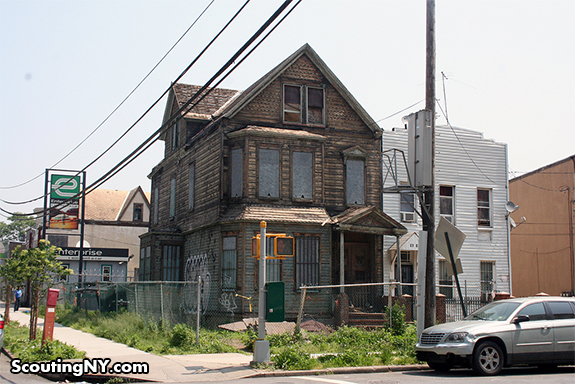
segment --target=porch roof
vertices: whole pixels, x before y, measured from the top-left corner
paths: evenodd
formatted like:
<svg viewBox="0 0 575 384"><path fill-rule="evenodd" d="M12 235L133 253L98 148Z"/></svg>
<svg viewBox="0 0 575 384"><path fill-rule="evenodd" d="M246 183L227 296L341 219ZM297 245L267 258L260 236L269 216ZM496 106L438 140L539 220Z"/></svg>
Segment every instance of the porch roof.
<svg viewBox="0 0 575 384"><path fill-rule="evenodd" d="M312 207L288 207L284 206L280 207L274 206L241 204L237 206L232 207L225 212L220 219L223 221L251 221L282 222L291 223L314 224L322 224L331 219L324 208Z"/></svg>
<svg viewBox="0 0 575 384"><path fill-rule="evenodd" d="M346 210L340 214L332 217L330 222L339 230L366 233L370 233L380 235L401 236L407 233L407 229L401 224L386 214L381 210L374 206L364 206L362 207L353 207Z"/></svg>

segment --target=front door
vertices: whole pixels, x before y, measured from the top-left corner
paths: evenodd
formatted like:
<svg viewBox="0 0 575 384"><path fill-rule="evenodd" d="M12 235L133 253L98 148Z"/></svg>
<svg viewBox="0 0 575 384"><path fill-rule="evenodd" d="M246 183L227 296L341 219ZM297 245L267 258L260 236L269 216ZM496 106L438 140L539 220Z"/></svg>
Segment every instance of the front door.
<svg viewBox="0 0 575 384"><path fill-rule="evenodd" d="M371 273L370 246L366 243L345 243L344 252L345 250L345 283L348 284L371 282Z"/></svg>

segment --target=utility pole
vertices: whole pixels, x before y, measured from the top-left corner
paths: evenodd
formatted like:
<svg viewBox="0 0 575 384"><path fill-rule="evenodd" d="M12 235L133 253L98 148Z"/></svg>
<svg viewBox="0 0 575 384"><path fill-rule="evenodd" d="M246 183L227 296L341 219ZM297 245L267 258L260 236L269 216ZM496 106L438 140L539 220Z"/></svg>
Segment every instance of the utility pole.
<svg viewBox="0 0 575 384"><path fill-rule="evenodd" d="M435 182L434 174L435 168L435 54L435 0L427 0L426 45L426 109L431 111L431 181L431 185L428 189L424 191L424 201L422 202L423 224L423 230L427 232L427 249L425 265L425 306L424 327L426 328L435 324L436 311L435 284L435 270L434 266L435 258L435 242L434 196Z"/></svg>

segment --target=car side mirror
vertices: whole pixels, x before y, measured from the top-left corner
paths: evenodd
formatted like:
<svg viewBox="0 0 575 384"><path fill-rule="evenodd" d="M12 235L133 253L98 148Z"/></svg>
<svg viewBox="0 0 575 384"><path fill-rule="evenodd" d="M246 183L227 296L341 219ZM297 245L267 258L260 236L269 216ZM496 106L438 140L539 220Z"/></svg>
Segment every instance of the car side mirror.
<svg viewBox="0 0 575 384"><path fill-rule="evenodd" d="M529 315L520 315L516 317L515 317L512 322L515 324L518 324L522 322L528 321L530 320Z"/></svg>

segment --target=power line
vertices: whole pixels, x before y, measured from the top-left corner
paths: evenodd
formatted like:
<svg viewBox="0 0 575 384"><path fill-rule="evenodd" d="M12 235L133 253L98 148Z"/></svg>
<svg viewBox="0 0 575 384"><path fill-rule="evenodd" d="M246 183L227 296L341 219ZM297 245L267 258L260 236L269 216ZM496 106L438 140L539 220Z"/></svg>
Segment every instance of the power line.
<svg viewBox="0 0 575 384"><path fill-rule="evenodd" d="M191 29L210 7L214 2L216 0L212 0L183 34L172 46L153 68L148 73L125 98L120 103L94 130L75 147L62 158L54 164L51 168L54 168L73 153L109 120L117 111L132 95L155 70L187 34ZM44 173L40 173L40 174L25 182L9 187L0 187L0 189L14 189L26 185L44 175ZM3 203L14 205L31 203L44 197L42 196L38 198L24 202L10 202L0 199Z"/></svg>
<svg viewBox="0 0 575 384"><path fill-rule="evenodd" d="M279 16L290 4L293 0L286 0L276 11L260 28L208 82L199 90L181 107L155 132L131 153L104 175L94 182L84 190L67 200L68 201L89 193L118 173L149 148L154 142L160 136L174 123L182 118L182 112L187 108L186 113L205 98L214 88L210 88L211 84L227 70L263 33ZM255 48L260 45L279 24L303 1L299 0L287 13L255 47L219 81L216 85L225 79L242 62L252 53ZM196 62L199 57L197 57L183 73L177 78L176 83L180 79L189 68ZM159 101L171 88L171 85L165 93L154 103L154 107ZM36 215L47 212L46 210L28 215ZM15 214L1 208L0 210L9 214ZM203 53L210 46L214 40L201 52ZM190 106L200 95L201 97L194 104ZM248 0L237 14L248 4ZM148 113L152 106L144 114ZM223 29L216 37L223 32ZM142 119L140 118L134 125ZM233 18L226 26L230 24ZM83 171L79 171L78 175Z"/></svg>
<svg viewBox="0 0 575 384"><path fill-rule="evenodd" d="M124 137L155 107L170 90L173 87L170 85L162 94L123 134L102 153L91 162L73 176L71 177L75 177L79 175L99 160L109 151ZM243 5L210 42L182 72L176 79L174 83L180 80L189 70L203 55L209 48L221 35L243 10L251 0L247 0ZM44 198L46 195L41 196L25 202L13 203L15 202L10 202L0 199L2 202L13 205L30 203ZM147 142L151 137L155 136L158 131L151 136L145 141ZM0 210L9 214L11 213L1 208ZM127 160L125 158L122 162Z"/></svg>

